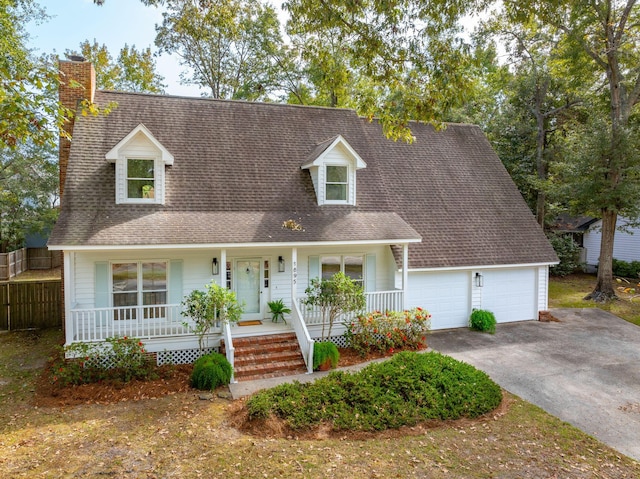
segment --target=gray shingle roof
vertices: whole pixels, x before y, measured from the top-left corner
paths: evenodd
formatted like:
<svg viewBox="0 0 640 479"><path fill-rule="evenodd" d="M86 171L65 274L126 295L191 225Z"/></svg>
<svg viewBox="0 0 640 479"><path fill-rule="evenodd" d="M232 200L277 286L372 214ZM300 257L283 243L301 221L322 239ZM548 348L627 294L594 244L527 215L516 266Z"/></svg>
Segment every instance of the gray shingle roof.
<svg viewBox="0 0 640 479"><path fill-rule="evenodd" d="M349 110L109 92L97 92L96 103L117 102L119 106L107 116L77 118L60 217L48 243L53 246L218 244L380 240L390 242L422 238L422 242L410 244L410 268L537 263L552 262L557 258L509 176L478 127L469 125L451 125L438 133L429 125L415 124L411 127L416 140L412 145L386 140L376 122L371 123ZM166 168L166 205L115 205L115 167L104 159L105 153L142 122L175 158L174 164ZM368 165L357 173L357 206L318 206L309 171L299 168L320 147L341 134ZM291 231L281 225L291 218L301 225L304 231Z"/></svg>

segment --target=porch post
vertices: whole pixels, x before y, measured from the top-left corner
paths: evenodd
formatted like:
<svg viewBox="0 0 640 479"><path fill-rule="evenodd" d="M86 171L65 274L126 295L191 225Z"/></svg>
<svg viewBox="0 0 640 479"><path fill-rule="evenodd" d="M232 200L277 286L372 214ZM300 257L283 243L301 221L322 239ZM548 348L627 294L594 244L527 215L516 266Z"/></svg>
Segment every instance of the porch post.
<svg viewBox="0 0 640 479"><path fill-rule="evenodd" d="M403 244L403 256L402 279L402 288L403 292L402 305L402 310L406 309L406 301L408 281L408 244Z"/></svg>
<svg viewBox="0 0 640 479"><path fill-rule="evenodd" d="M297 248L292 248L291 255L291 290L292 306L295 301L297 301L297 278L298 274L297 253Z"/></svg>
<svg viewBox="0 0 640 479"><path fill-rule="evenodd" d="M221 249L220 256L220 282L219 286L226 288L227 284L227 272L226 249Z"/></svg>
<svg viewBox="0 0 640 479"><path fill-rule="evenodd" d="M70 344L73 342L76 325L74 319L71 315L72 293L72 286L75 282L72 277L74 269L72 266L72 259L71 255L74 254L67 251L63 251L63 299L62 297L64 312L63 319L64 323L63 326L65 333L65 344Z"/></svg>

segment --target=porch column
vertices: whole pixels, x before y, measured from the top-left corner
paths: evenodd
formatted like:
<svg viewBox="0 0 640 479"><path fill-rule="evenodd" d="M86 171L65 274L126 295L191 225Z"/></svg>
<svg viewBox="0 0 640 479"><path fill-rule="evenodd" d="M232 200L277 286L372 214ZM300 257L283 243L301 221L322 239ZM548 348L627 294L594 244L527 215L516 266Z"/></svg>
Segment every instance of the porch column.
<svg viewBox="0 0 640 479"><path fill-rule="evenodd" d="M406 301L408 281L408 244L403 244L403 256L402 279L402 288L403 292L402 309L406 309Z"/></svg>
<svg viewBox="0 0 640 479"><path fill-rule="evenodd" d="M74 269L72 266L72 259L71 255L74 254L67 251L63 251L63 297L62 297L64 312L63 320L64 322L63 326L65 334L65 344L70 344L73 342L76 325L71 314L72 296L72 285L74 282L72 276Z"/></svg>
<svg viewBox="0 0 640 479"><path fill-rule="evenodd" d="M226 288L227 284L227 280L226 249L221 249L220 256L220 282L219 286Z"/></svg>
<svg viewBox="0 0 640 479"><path fill-rule="evenodd" d="M297 278L298 274L297 255L297 248L292 248L291 255L291 288L292 307L297 298Z"/></svg>

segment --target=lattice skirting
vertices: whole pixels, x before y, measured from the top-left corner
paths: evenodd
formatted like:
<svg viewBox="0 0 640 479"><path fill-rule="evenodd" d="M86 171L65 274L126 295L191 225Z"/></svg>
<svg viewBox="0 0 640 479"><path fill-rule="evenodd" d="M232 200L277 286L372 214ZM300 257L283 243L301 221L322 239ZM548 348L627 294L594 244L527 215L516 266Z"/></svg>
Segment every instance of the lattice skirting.
<svg viewBox="0 0 640 479"><path fill-rule="evenodd" d="M341 336L332 336L327 340L334 343L337 347L342 348L348 347L348 343L346 338L344 336L340 335ZM327 341L320 338L315 339L316 342L320 342Z"/></svg>
<svg viewBox="0 0 640 479"><path fill-rule="evenodd" d="M218 348L206 348L203 350L197 349L177 350L157 352L157 365L172 364L193 364L201 355L208 354L214 351L219 352Z"/></svg>

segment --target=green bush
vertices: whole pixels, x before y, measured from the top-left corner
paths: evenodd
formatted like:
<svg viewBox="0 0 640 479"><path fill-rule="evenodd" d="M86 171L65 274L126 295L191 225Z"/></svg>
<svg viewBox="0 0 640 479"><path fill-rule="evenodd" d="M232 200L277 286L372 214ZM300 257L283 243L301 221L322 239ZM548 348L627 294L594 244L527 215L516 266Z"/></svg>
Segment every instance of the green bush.
<svg viewBox="0 0 640 479"><path fill-rule="evenodd" d="M426 311L418 307L411 310L402 312L388 311L384 313L377 311L359 316L355 319L345 324L346 328L344 335L347 341L348 346L356 351L363 357L372 351L386 352L392 353L396 350L405 349L420 349L426 346L426 336L430 329L431 315Z"/></svg>
<svg viewBox="0 0 640 479"><path fill-rule="evenodd" d="M570 235L549 234L548 238L560 261L559 264L550 267L550 274L553 276L565 276L574 272L580 267L579 257L580 255L580 248Z"/></svg>
<svg viewBox="0 0 640 479"><path fill-rule="evenodd" d="M640 261L635 261L629 262L613 258L612 263L613 274L620 277L637 279L640 278Z"/></svg>
<svg viewBox="0 0 640 479"><path fill-rule="evenodd" d="M336 367L339 361L339 352L335 344L329 341L323 342L314 342L313 367L314 371L319 368L319 366L325 363L325 361L330 360L331 366L332 369Z"/></svg>
<svg viewBox="0 0 640 479"><path fill-rule="evenodd" d="M285 384L257 393L246 402L250 419L264 419L273 416L283 419L292 429L306 429L324 423L330 424L334 430L364 430L369 431L410 426L429 419L440 419L475 418L496 408L502 400L501 388L484 373L465 363L435 352L426 353L400 352L388 361L371 364L359 372L351 373L342 371L334 372L312 383L299 383Z"/></svg>
<svg viewBox="0 0 640 479"><path fill-rule="evenodd" d="M52 383L63 386L84 384L106 380L112 380L128 382L134 379L143 379L155 377L155 363L146 353L143 343L138 339L125 336L107 338L104 343L73 343L60 349L52 364Z"/></svg>
<svg viewBox="0 0 640 479"><path fill-rule="evenodd" d="M232 366L222 354L213 352L202 356L195 361L193 371L191 377L191 386L200 390L212 390L222 385L229 384L232 374Z"/></svg>
<svg viewBox="0 0 640 479"><path fill-rule="evenodd" d="M496 322L495 315L491 311L478 309L474 309L471 314L469 324L470 329L489 333L494 334L496 330Z"/></svg>

